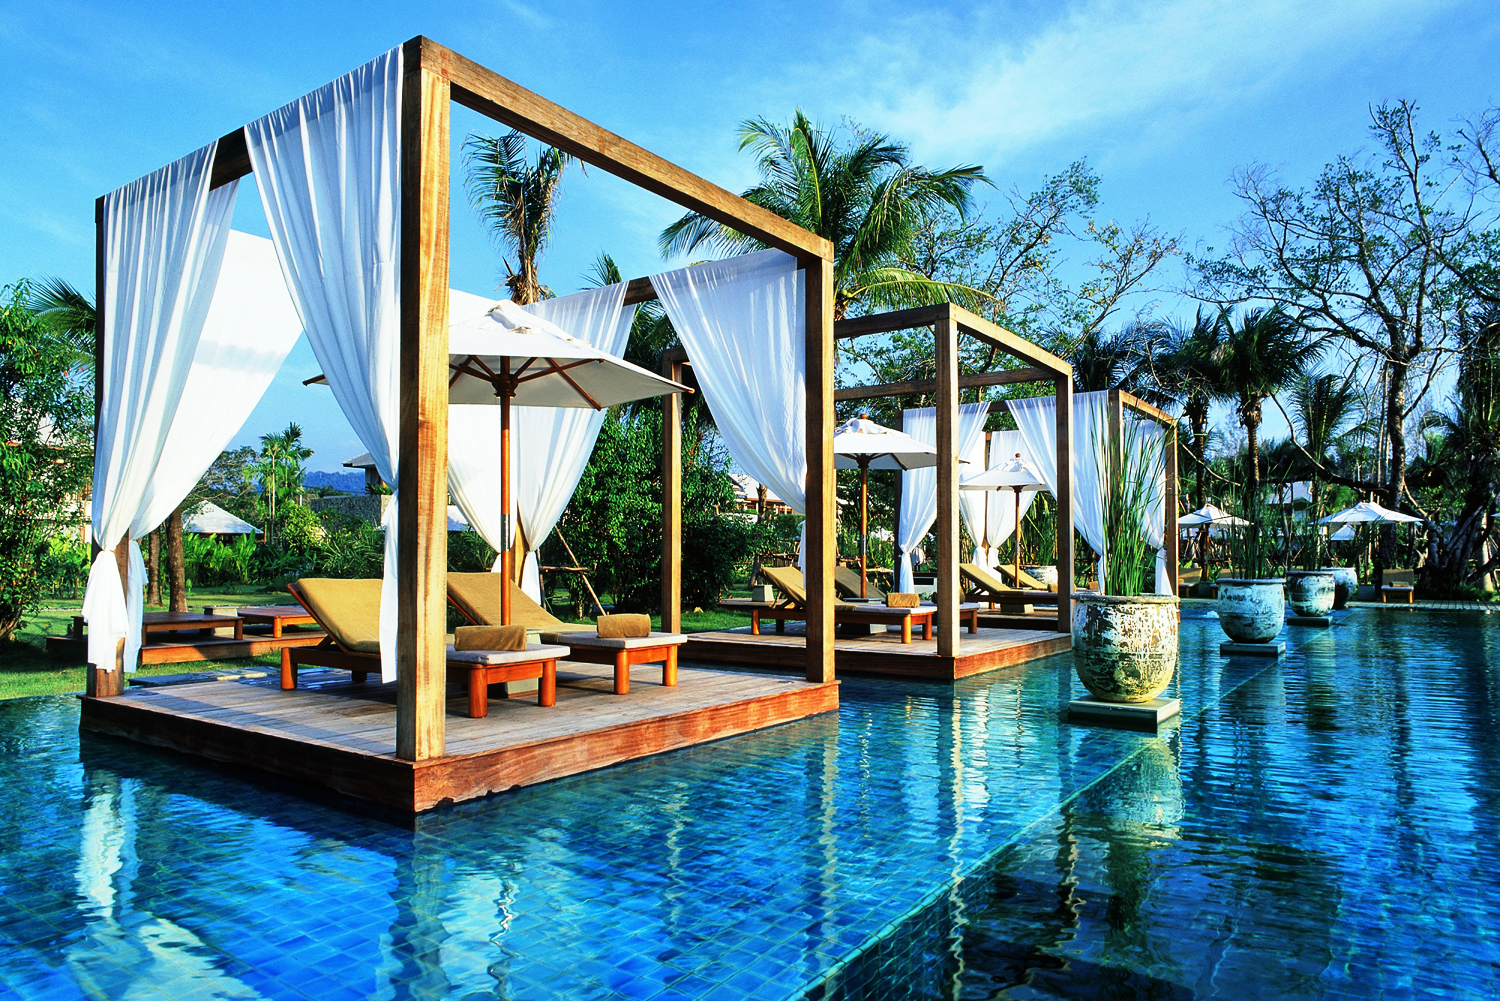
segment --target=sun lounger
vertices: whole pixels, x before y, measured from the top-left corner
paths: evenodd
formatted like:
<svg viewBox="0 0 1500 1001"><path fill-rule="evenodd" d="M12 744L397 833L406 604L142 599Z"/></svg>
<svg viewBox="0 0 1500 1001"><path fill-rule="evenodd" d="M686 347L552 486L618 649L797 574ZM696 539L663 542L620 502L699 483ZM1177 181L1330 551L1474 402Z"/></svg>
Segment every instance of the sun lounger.
<svg viewBox="0 0 1500 1001"><path fill-rule="evenodd" d="M312 647L282 648L281 687L286 690L296 689L298 668L316 666L350 671L355 682L364 682L370 673L380 672L379 629L381 580L375 579L350 580L307 578L288 585L287 589L328 634L320 645ZM566 645L530 644L522 651L457 651L449 644L446 660L450 675L464 676L469 696L469 716L480 718L487 716L487 686L498 682L539 679L538 702L540 706L555 706L556 662L570 654Z"/></svg>
<svg viewBox="0 0 1500 1001"><path fill-rule="evenodd" d="M835 623L841 625L901 625L903 644L912 643L912 625L921 625L924 641L933 639L933 622L936 611L936 605L922 605L917 607L895 608L877 604L853 604L836 600L834 607ZM760 635L761 618L775 619L777 632L784 632L784 621L801 621L807 618L807 598L804 579L800 571L790 567L761 567L761 575L784 596L784 601L770 606L750 608L752 635ZM977 604L960 607L960 621L968 625L970 633L977 632Z"/></svg>
<svg viewBox="0 0 1500 1001"><path fill-rule="evenodd" d="M1056 605L1057 593L1046 589L1017 589L1006 584L983 567L973 563L961 563L959 567L960 575L968 586L970 598L994 604L1021 606L1030 603L1049 604Z"/></svg>
<svg viewBox="0 0 1500 1001"><path fill-rule="evenodd" d="M646 637L624 639L602 638L592 631L581 631L578 624L565 623L550 614L511 582L512 622L541 630L542 642L563 644L571 650L567 659L588 663L612 664L615 668L614 689L616 694L629 694L629 667L639 664L663 663L663 685L674 686L677 680L677 649L687 638L679 633L652 632ZM471 622L491 625L500 623L500 587L502 575L497 573L450 573L447 580L449 601Z"/></svg>
<svg viewBox="0 0 1500 1001"><path fill-rule="evenodd" d="M1023 569L1019 571L1019 579L1016 575L1016 568L1010 564L1002 564L996 568L1001 580L1009 580L1012 586L1021 590L1055 593L1056 585L1049 586L1031 575Z"/></svg>
<svg viewBox="0 0 1500 1001"><path fill-rule="evenodd" d="M1414 603L1414 571L1409 569L1383 570L1382 577L1382 584L1380 588L1380 596L1382 603L1388 603L1393 597L1399 602L1410 604Z"/></svg>
<svg viewBox="0 0 1500 1001"><path fill-rule="evenodd" d="M886 593L872 582L867 580L865 594L861 596L861 576L851 568L843 565L836 565L834 572L834 583L836 593L843 598L854 600L869 599L877 603L884 603L887 597Z"/></svg>

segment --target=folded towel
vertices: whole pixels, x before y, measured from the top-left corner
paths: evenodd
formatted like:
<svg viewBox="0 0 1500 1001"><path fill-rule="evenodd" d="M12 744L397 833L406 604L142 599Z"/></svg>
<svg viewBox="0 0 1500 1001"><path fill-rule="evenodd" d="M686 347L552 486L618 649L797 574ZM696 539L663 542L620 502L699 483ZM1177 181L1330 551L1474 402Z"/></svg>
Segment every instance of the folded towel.
<svg viewBox="0 0 1500 1001"><path fill-rule="evenodd" d="M886 606L894 608L914 608L920 605L920 595L913 592L893 592L886 595Z"/></svg>
<svg viewBox="0 0 1500 1001"><path fill-rule="evenodd" d="M454 630L454 645L456 650L509 651L525 650L527 646L526 626L519 624L510 625L482 625L460 626Z"/></svg>
<svg viewBox="0 0 1500 1001"><path fill-rule="evenodd" d="M649 636L651 629L650 617L645 614L600 615L596 621L597 635L602 638L636 638Z"/></svg>

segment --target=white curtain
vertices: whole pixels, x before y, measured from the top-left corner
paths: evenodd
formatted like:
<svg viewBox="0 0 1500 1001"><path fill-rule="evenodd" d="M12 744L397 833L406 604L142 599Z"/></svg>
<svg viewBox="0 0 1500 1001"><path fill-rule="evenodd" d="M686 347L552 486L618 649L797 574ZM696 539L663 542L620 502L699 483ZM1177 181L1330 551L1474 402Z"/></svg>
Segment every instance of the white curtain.
<svg viewBox="0 0 1500 1001"><path fill-rule="evenodd" d="M652 276L650 280L686 350L705 399L735 463L801 515L805 513L806 459L806 394L804 281L793 257L774 249Z"/></svg>
<svg viewBox="0 0 1500 1001"><path fill-rule="evenodd" d="M581 408L515 407L512 412L514 509L531 551L520 574L523 590L539 602L541 593L535 553L564 512L593 450L607 412ZM449 485L454 501L474 528L495 550L503 552L510 540L501 540L500 407L459 405L450 407L449 448ZM555 324L571 336L616 356L624 354L634 311L622 308L626 285L618 284L548 300L521 308ZM493 306L493 301L455 291L450 299L453 318L481 314Z"/></svg>
<svg viewBox="0 0 1500 1001"><path fill-rule="evenodd" d="M154 529L179 505L244 424L290 352L303 328L288 294L272 244L268 239L231 231L211 305L162 456L131 534L140 538Z"/></svg>
<svg viewBox="0 0 1500 1001"><path fill-rule="evenodd" d="M342 412L372 456L382 480L398 491L399 393L399 277L401 53L399 46L347 75L250 125L245 129L251 162L284 276L313 349ZM393 501L386 512L384 583L381 606L382 680L395 679L397 504Z"/></svg>
<svg viewBox="0 0 1500 1001"><path fill-rule="evenodd" d="M965 508L965 521L976 544L974 561L995 569L1000 563L1000 548L1015 530L1016 517L1014 492L1007 489L984 491L963 491L962 496L966 505L973 506ZM997 468L1013 460L1019 452L1023 461L1036 470L1037 465L1030 457L1017 431L997 431L992 433L988 468ZM1037 490L1021 490L1020 505L1022 519L1029 510ZM988 544L982 551L979 541L982 537ZM976 465L971 468L976 472L984 467ZM978 520L984 519L981 527Z"/></svg>
<svg viewBox="0 0 1500 1001"><path fill-rule="evenodd" d="M1156 549L1155 572L1155 592L1160 595L1174 594L1168 576L1165 545L1165 448L1170 447L1165 428L1155 422L1141 419L1135 421L1137 432L1133 462L1140 463L1150 460L1151 467L1146 470L1151 490L1143 524L1143 530L1148 544Z"/></svg>
<svg viewBox="0 0 1500 1001"><path fill-rule="evenodd" d="M95 540L102 548L91 568L82 611L88 625L88 661L103 669L113 668L117 643L124 639L124 666L133 672L140 647L145 567L137 544L129 545L128 579L123 587L113 551L140 520L160 464L174 461L165 453L173 421L186 387L223 259L236 192L234 183L210 190L211 171L217 144L212 144L105 196L103 206L105 285L100 298L104 313L103 402L98 416L91 516Z"/></svg>
<svg viewBox="0 0 1500 1001"><path fill-rule="evenodd" d="M901 554L897 580L898 591L909 592L913 589L913 551L927 534L936 520L937 502L936 466L902 471L900 516L897 528L897 544ZM970 465L960 465L960 476L983 468L984 427L990 404L982 402L959 406L956 440L958 456ZM902 431L929 445L937 445L936 408L903 410ZM965 491L960 491L960 509L973 535L974 529L967 519Z"/></svg>

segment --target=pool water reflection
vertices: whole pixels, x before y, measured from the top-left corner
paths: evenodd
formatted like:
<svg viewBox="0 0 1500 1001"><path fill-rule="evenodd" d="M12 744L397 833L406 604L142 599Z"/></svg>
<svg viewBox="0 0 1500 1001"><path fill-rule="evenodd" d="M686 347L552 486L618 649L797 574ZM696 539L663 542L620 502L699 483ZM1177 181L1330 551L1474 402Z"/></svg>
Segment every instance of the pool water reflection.
<svg viewBox="0 0 1500 1001"><path fill-rule="evenodd" d="M1183 621L1182 718L1153 735L1066 724L1060 712L1075 689L1067 656L951 686L846 680L840 713L529 789L418 819L409 831L126 744L78 735L75 702L59 697L0 704L0 997L467 998L1495 997L1499 992L1500 750L1494 620L1482 614L1355 609L1330 630L1287 630L1289 653L1279 664L1218 658L1216 621Z"/></svg>

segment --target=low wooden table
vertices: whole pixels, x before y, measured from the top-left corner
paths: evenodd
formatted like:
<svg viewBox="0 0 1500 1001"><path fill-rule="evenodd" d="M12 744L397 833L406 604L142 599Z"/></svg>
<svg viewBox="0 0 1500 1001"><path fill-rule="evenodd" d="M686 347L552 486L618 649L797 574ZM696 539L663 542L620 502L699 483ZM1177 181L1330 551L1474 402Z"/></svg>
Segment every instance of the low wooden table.
<svg viewBox="0 0 1500 1001"><path fill-rule="evenodd" d="M601 638L595 633L582 631L562 634L557 638L571 650L566 659L588 663L614 665L614 693L620 695L630 694L629 668L637 664L663 663L663 686L676 686L678 675L678 647L687 640L684 634L654 632L645 637L621 638Z"/></svg>
<svg viewBox="0 0 1500 1001"><path fill-rule="evenodd" d="M1388 603L1393 596L1399 602L1410 604L1414 604L1414 587L1410 585L1381 585L1380 590L1380 598L1382 603Z"/></svg>
<svg viewBox="0 0 1500 1001"><path fill-rule="evenodd" d="M157 613L146 613L143 617L142 631L144 644L152 633L198 632L207 635L220 627L232 627L234 639L243 640L243 619L238 616L215 615L185 612L161 612Z"/></svg>
<svg viewBox="0 0 1500 1001"><path fill-rule="evenodd" d="M238 615L245 624L258 625L270 625L272 638L281 638L284 626L317 625L317 620L299 605L289 606L246 606L238 609Z"/></svg>

